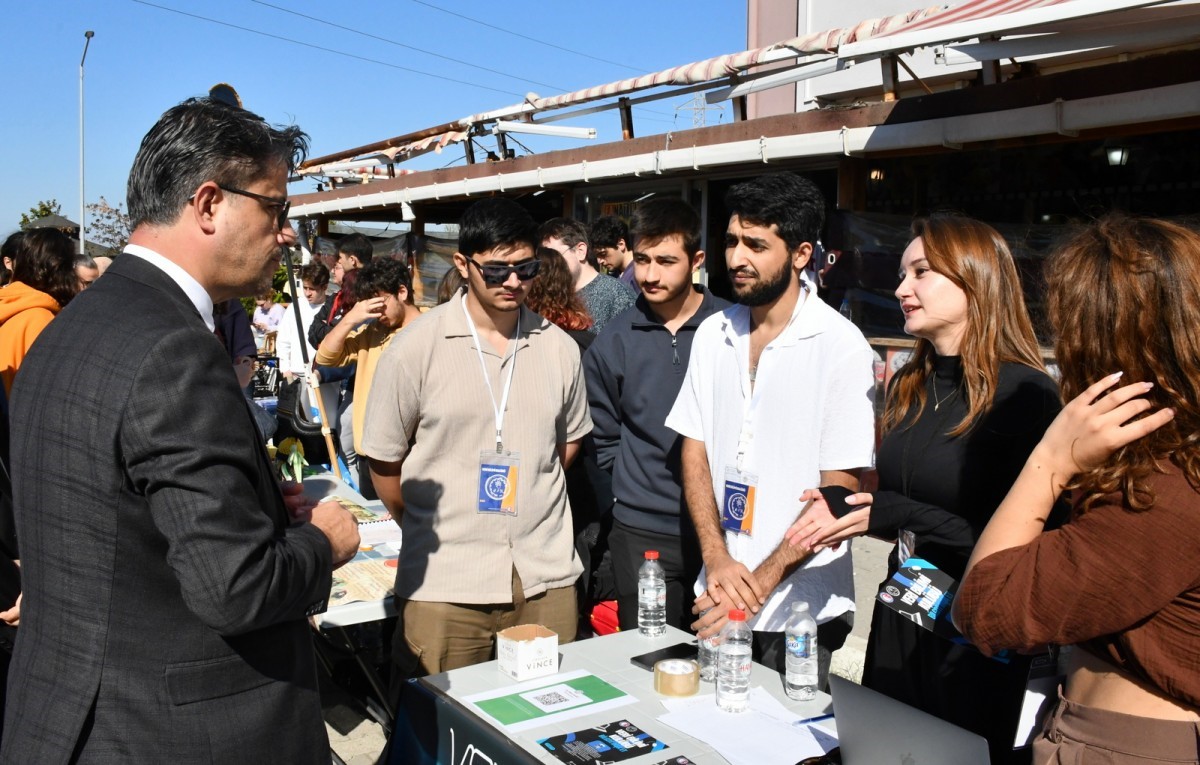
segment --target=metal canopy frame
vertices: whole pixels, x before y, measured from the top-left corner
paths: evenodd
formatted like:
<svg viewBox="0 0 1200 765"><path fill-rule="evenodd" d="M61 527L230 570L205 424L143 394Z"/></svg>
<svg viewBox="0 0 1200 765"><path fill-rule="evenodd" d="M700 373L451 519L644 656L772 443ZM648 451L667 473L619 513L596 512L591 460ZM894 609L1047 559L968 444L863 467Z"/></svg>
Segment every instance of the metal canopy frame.
<svg viewBox="0 0 1200 765"><path fill-rule="evenodd" d="M703 91L709 103L823 75L874 60L882 61L883 101L892 101L900 94L899 66L927 93L933 92L900 58L918 48L945 47L950 51L938 63L979 63L984 84L999 82L1000 60L1052 56L1102 58L1122 53L1194 42L1200 27L1200 4L1192 0L971 0L953 6L936 6L793 39L776 44L548 98L530 94L524 102L309 161L298 170L298 175L363 183L412 171L395 170L395 165L427 151L439 151L450 143L463 142L473 165L474 140L489 133L496 121L556 122L615 109L622 110L623 141L633 139L631 106ZM302 202L293 207L292 216L325 215L384 204L404 204L456 194L504 191L626 175L655 174L689 165L696 169L720 156L745 155L745 147L691 147L690 159L670 150L670 132L663 151L572 166L567 174L559 167L506 173L507 147L498 147L499 162L490 162L486 177L465 180L460 184L427 183L393 192L363 189L351 199L341 194L320 202ZM827 153L854 154L845 128L832 138L829 133L759 139L758 152L765 163L769 155L782 156L774 146L786 138L801 140L806 147L799 155L808 156L813 146ZM962 141L945 137L930 144L925 138L913 145L961 146ZM756 73L754 67L791 61L790 65ZM1026 122L1021 135L1035 134L1035 125ZM438 171L420 171L415 174L435 178ZM1056 130L1063 129L1061 107Z"/></svg>

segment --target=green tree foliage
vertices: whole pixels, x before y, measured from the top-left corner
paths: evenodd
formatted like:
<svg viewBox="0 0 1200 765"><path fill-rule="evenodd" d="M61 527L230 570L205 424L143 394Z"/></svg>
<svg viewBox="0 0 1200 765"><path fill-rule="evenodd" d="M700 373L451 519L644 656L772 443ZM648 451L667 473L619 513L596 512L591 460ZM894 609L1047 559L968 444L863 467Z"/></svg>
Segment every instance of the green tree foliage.
<svg viewBox="0 0 1200 765"><path fill-rule="evenodd" d="M24 228L35 220L53 215L61 214L61 204L55 199L40 201L26 213L22 213L20 220L20 227Z"/></svg>
<svg viewBox="0 0 1200 765"><path fill-rule="evenodd" d="M114 208L107 203L103 195L97 203L86 205L91 218L86 230L88 239L108 249L110 257L120 253L128 242L130 234L130 220L119 204Z"/></svg>

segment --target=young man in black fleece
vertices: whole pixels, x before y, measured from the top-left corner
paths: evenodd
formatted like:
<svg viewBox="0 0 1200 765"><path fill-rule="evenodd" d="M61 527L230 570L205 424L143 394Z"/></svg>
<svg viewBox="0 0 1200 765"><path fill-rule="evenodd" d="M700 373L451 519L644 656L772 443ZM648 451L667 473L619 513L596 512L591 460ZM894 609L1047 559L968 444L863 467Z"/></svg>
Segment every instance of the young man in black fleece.
<svg viewBox="0 0 1200 765"><path fill-rule="evenodd" d="M685 631L692 620L693 585L702 563L693 529L682 499L679 435L664 424L685 377L694 331L704 319L730 305L691 280L705 258L700 246L701 220L695 211L681 199L652 199L637 206L630 223L635 278L641 292L634 307L616 316L591 345L583 360L594 427L593 434L600 467L613 473L613 526L609 538L617 590L620 628L624 630L637 627L637 575L646 550L657 550L667 578L666 622Z"/></svg>

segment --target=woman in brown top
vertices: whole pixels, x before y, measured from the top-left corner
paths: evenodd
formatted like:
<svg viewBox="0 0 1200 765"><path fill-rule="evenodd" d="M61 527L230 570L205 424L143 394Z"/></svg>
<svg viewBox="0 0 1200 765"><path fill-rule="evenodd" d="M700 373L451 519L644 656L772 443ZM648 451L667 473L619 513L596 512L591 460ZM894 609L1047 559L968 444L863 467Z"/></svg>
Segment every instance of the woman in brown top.
<svg viewBox="0 0 1200 765"><path fill-rule="evenodd" d="M1064 397L1073 399L1049 428L975 547L953 610L958 627L987 654L1007 647L1032 652L1047 643L1075 644L1060 701L1034 745L1034 763L1200 762L1200 340L1200 233L1163 221L1113 216L1100 220L1069 240L1050 262L1048 277L1049 316L1056 329ZM1072 520L1061 529L1042 533L1042 522L1055 499L1063 490L1074 490ZM1117 371L1089 386L1102 372Z"/></svg>

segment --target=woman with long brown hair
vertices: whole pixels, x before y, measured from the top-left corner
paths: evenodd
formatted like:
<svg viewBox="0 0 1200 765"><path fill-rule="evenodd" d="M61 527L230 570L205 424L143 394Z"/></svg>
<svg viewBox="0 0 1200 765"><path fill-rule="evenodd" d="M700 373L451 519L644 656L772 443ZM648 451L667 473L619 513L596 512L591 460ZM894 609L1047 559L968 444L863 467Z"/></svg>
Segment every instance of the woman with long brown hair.
<svg viewBox="0 0 1200 765"><path fill-rule="evenodd" d="M1100 220L1071 238L1051 260L1048 273L1048 301L1064 395L1072 399L1031 454L1017 480L976 545L954 609L956 624L987 654L1006 648L1030 651L1048 643L1073 646L1059 703L1033 747L1036 763L1200 762L1200 362L1200 233L1166 221L1115 216ZM1043 519L1062 490L1073 490L1073 510L1066 526L1043 534Z"/></svg>
<svg viewBox="0 0 1200 765"><path fill-rule="evenodd" d="M526 306L565 331L580 344L581 353L589 346L593 336L586 332L594 323L584 303L575 291L570 272L561 254L550 248L540 247L536 253L541 263L538 276L530 287L526 302Z"/></svg>
<svg viewBox="0 0 1200 765"><path fill-rule="evenodd" d="M805 525L806 513L788 535L794 542L821 548L865 533L899 542L889 560L889 578L908 557L923 558L958 580L976 540L1014 480L1026 458L1060 408L1056 386L1044 370L1012 256L1002 236L987 224L960 216L941 214L913 222L913 238L901 257L901 282L896 291L905 320L905 332L917 337L911 359L893 378L883 419L883 436L877 455L878 491L851 495L844 500L851 510L819 531ZM874 612L862 682L867 686L987 737L994 762L1022 762L1028 754L1012 752L1029 664L1028 659L1002 664L911 622L877 601ZM816 495L819 502L835 499Z"/></svg>

